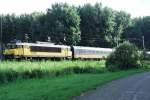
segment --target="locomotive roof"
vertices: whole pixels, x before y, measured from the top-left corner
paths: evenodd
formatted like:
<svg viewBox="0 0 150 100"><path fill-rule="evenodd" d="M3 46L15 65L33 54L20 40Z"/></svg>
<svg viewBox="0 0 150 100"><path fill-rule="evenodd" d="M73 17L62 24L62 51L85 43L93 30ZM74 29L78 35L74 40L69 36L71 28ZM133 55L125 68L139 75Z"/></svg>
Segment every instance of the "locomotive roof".
<svg viewBox="0 0 150 100"><path fill-rule="evenodd" d="M148 54L150 54L150 51L145 52Z"/></svg>
<svg viewBox="0 0 150 100"><path fill-rule="evenodd" d="M56 45L49 43L15 43L15 45L24 45L31 46L35 46L48 47L57 47L66 48L70 48L70 46L62 45Z"/></svg>

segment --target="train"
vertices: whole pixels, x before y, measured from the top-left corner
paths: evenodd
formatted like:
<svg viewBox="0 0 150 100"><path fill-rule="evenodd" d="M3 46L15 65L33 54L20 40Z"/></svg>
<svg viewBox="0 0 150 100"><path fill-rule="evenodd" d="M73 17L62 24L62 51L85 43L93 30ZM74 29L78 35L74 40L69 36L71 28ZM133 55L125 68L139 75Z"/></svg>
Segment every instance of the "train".
<svg viewBox="0 0 150 100"><path fill-rule="evenodd" d="M144 57L146 60L150 60L150 51L148 51L144 53Z"/></svg>
<svg viewBox="0 0 150 100"><path fill-rule="evenodd" d="M106 59L114 50L110 48L104 48L92 47L76 46L58 45L57 45L50 43L41 42L35 43L27 43L23 42L25 43L8 43L3 53L3 54L5 57L6 58L16 58L14 59L21 58L27 58L25 59L32 58L52 58L69 59Z"/></svg>

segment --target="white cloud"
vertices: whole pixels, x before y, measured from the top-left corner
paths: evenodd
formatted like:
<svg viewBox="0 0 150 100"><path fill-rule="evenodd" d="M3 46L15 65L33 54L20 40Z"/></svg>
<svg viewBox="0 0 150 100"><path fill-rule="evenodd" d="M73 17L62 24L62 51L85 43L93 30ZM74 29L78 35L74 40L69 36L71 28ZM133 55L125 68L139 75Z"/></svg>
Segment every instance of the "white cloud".
<svg viewBox="0 0 150 100"><path fill-rule="evenodd" d="M14 13L18 14L25 13L30 13L34 11L45 11L46 8L48 8L48 4L50 7L51 3L49 4L49 0L44 0L46 1L42 0L45 2L43 2L40 0L7 0L3 1L5 0L0 0L1 4L0 2L0 12L3 13Z"/></svg>
<svg viewBox="0 0 150 100"><path fill-rule="evenodd" d="M146 0L102 0L103 4L106 6L108 6L112 8L117 10L121 10L125 11L129 13L134 17L139 16L143 16L150 15L149 8L150 10L150 1Z"/></svg>
<svg viewBox="0 0 150 100"><path fill-rule="evenodd" d="M97 2L102 2L103 5L106 6L110 7L116 10L123 10L129 13L133 16L143 16L150 15L150 0L62 0L64 1L60 0L0 0L0 13L2 14L13 13L17 14L26 13L32 13L34 11L40 11L45 12L47 8L48 8L53 4L57 2L66 2L72 5L82 5L86 3L91 3L92 5L96 3Z"/></svg>

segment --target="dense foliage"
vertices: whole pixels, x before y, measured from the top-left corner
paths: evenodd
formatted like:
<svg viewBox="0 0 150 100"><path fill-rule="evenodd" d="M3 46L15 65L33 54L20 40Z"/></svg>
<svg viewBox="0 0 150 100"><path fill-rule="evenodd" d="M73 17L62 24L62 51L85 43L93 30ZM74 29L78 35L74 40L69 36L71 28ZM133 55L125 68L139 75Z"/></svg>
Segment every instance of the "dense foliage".
<svg viewBox="0 0 150 100"><path fill-rule="evenodd" d="M75 45L79 42L80 38L80 30L79 26L80 22L80 18L78 13L76 9L76 8L73 7L66 4L54 4L56 5L52 5L52 9L48 9L47 12L47 21L49 26L51 27L49 27L50 31L49 29L50 34L49 34L51 37L53 42L57 43L61 43L71 45Z"/></svg>
<svg viewBox="0 0 150 100"><path fill-rule="evenodd" d="M106 67L110 70L115 71L113 70L126 69L136 68L140 66L140 55L136 46L128 42L124 42L123 44L119 45L116 49L107 59L106 63Z"/></svg>
<svg viewBox="0 0 150 100"><path fill-rule="evenodd" d="M87 4L77 7L71 6L67 4L59 3L61 4L53 4L51 8L47 9L47 13L35 12L31 13L33 14L25 14L17 16L15 14L9 15L1 15L2 20L3 42L7 43L14 40L28 41L32 42L39 41L49 41L53 42L57 44L78 45L88 46L107 47L114 47L118 45L124 41L124 40L128 40L133 43L135 43L138 47L142 48L142 36L145 36L145 45L146 49L150 49L149 44L150 46L150 39L149 41L150 35L150 16L145 17L141 18L131 18L129 14L125 12L121 11L116 11L112 9L107 7L103 7L102 4L97 3L96 5Z"/></svg>

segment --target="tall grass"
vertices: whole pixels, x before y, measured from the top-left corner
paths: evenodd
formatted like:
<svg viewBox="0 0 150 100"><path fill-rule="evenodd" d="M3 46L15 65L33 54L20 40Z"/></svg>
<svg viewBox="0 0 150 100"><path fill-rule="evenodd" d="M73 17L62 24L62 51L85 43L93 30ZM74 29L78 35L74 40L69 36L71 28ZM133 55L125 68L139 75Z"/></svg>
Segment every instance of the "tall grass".
<svg viewBox="0 0 150 100"><path fill-rule="evenodd" d="M4 61L0 63L0 82L7 82L12 81L18 79L38 78L46 76L53 77L59 76L62 75L77 73L101 73L106 71L105 68L105 61L19 61Z"/></svg>

